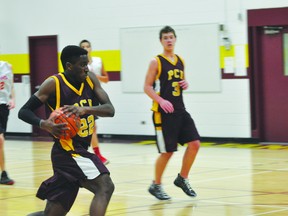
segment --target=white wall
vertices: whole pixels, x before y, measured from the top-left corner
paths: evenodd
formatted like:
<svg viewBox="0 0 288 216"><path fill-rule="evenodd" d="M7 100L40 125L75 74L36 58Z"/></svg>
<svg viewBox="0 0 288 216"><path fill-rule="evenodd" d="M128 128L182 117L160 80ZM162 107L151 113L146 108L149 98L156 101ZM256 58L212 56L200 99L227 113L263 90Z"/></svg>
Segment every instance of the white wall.
<svg viewBox="0 0 288 216"><path fill-rule="evenodd" d="M176 2L171 0L148 0L144 1L130 0L88 0L84 1L66 0L57 1L53 0L48 1L38 0L0 0L1 9L0 18L0 53L5 54L28 53L28 36L45 35L58 35L59 43L59 53L63 47L69 44L77 44L81 39L86 38L90 40L95 50L120 50L120 28L133 27L198 24L213 23L224 24L234 45L247 45L247 9L288 6L287 0L198 0L180 0ZM249 81L245 79L221 80L221 93L188 93L184 95L187 108L191 113L199 129L200 134L205 137L251 137ZM116 117L109 119L98 119L99 133L111 134L144 135L154 135L150 110L151 101L145 94L122 94L121 82L109 82L104 87L108 92L116 109ZM13 130L14 126L20 122L9 121L9 130ZM20 99L16 105L21 106ZM151 53L152 58L156 53Z"/></svg>

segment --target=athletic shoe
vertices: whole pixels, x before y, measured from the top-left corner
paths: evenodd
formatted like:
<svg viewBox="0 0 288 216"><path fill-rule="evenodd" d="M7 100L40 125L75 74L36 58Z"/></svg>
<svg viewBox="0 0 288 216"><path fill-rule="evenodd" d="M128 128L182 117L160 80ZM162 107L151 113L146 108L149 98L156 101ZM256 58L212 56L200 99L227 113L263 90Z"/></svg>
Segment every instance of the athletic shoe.
<svg viewBox="0 0 288 216"><path fill-rule="evenodd" d="M151 194L157 198L157 199L162 200L168 200L172 198L167 194L166 193L163 189L161 184L156 184L153 182L149 188L148 190L150 193Z"/></svg>
<svg viewBox="0 0 288 216"><path fill-rule="evenodd" d="M99 155L99 157L103 164L105 165L109 164L110 161L106 158L101 155Z"/></svg>
<svg viewBox="0 0 288 216"><path fill-rule="evenodd" d="M185 193L189 196L196 197L197 195L195 191L194 191L190 185L189 180L184 178L179 174L178 175L175 180L174 183L176 186L181 188L184 192Z"/></svg>
<svg viewBox="0 0 288 216"><path fill-rule="evenodd" d="M14 183L14 181L8 177L8 175L6 171L3 171L1 175L0 184L11 185L15 184Z"/></svg>

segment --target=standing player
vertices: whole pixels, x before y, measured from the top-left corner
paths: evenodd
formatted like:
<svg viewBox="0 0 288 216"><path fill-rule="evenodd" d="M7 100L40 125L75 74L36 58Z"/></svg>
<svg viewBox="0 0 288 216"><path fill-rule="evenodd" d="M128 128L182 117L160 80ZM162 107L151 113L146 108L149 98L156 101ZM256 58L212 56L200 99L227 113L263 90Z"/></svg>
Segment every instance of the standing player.
<svg viewBox="0 0 288 216"><path fill-rule="evenodd" d="M101 58L99 57L92 57L91 54L92 49L91 44L88 40L82 40L79 45L82 48L88 51L88 58L89 62L88 65L89 71L94 73L96 76L101 82L108 83L109 79L108 74L104 68L104 66ZM91 141L91 145L94 152L101 160L106 166L109 162L109 160L102 155L100 151L99 144L99 142L97 134L97 130L96 121L95 124L94 130Z"/></svg>
<svg viewBox="0 0 288 216"><path fill-rule="evenodd" d="M4 145L5 139L4 134L6 131L8 118L10 110L14 108L15 106L15 98L13 76L11 65L6 62L2 61L0 61L0 165L1 173L0 184L13 185L14 181L8 177L8 175L5 170Z"/></svg>
<svg viewBox="0 0 288 216"><path fill-rule="evenodd" d="M185 108L182 95L182 91L187 89L188 85L184 75L184 60L174 53L174 49L176 41L176 34L173 28L166 26L160 30L160 41L163 47L163 53L151 60L147 73L144 88L145 93L153 100L153 105L152 109L153 113L153 120L156 132L158 150L160 154L155 165L155 178L152 184L149 188L149 192L157 198L161 200L166 200L171 198L164 190L161 183L162 176L169 160L175 151L177 151L177 143L183 145L187 143L187 147L183 157L181 170L174 182L175 186L179 187L189 196L195 197L196 194L189 184L188 177L191 168L200 146L200 138L193 120Z"/></svg>
<svg viewBox="0 0 288 216"><path fill-rule="evenodd" d="M83 187L95 194L90 205L90 215L96 216L105 215L106 210L114 189L114 185L110 177L109 172L98 157L87 150L90 143L94 128L94 116L110 117L114 116L114 108L109 99L108 95L101 87L99 82L94 75L88 72L88 60L87 51L77 46L69 45L62 50L61 57L64 72L50 77L43 82L39 89L27 102L19 111L19 118L26 122L39 127L57 137L67 129L65 123L61 124L55 124L51 118L44 120L35 115L34 111L39 107L44 104L46 105L47 117L54 110L60 107L64 107L63 112L70 116L73 113L80 116L81 120L81 127L79 132L73 139L65 140L55 138L51 154L52 163L54 175L42 183L37 193L37 197L41 199L47 199L47 203L44 212L40 212L32 213L31 216L42 215L54 216L67 214L75 201L79 188Z"/></svg>

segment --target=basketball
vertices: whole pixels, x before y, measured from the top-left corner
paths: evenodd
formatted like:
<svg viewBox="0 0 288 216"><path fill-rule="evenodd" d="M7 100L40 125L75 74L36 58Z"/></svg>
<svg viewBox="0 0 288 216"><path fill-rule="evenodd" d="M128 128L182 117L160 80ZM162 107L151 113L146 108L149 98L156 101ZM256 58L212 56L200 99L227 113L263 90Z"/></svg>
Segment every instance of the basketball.
<svg viewBox="0 0 288 216"><path fill-rule="evenodd" d="M55 118L54 121L56 124L67 123L67 127L70 129L63 131L63 133L59 136L56 137L58 138L67 140L73 138L78 133L80 126L80 117L75 115L76 114L72 114L69 116L67 116L67 114L63 112L62 112L61 108L55 110L50 114L50 118Z"/></svg>

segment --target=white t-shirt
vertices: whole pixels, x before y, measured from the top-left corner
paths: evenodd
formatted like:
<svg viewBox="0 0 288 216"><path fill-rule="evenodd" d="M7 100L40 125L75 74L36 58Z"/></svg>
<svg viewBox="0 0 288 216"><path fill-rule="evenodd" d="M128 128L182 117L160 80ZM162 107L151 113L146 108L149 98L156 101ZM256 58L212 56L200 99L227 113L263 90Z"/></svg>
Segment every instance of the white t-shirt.
<svg viewBox="0 0 288 216"><path fill-rule="evenodd" d="M103 75L101 74L102 70L101 72L102 66L102 62L101 58L97 57L92 57L92 61L91 64L88 65L88 67L89 71L93 72L95 75L99 75L99 76Z"/></svg>
<svg viewBox="0 0 288 216"><path fill-rule="evenodd" d="M8 104L9 100L10 102L10 97L12 89L13 83L13 74L11 65L9 63L2 61L0 61L0 104Z"/></svg>

